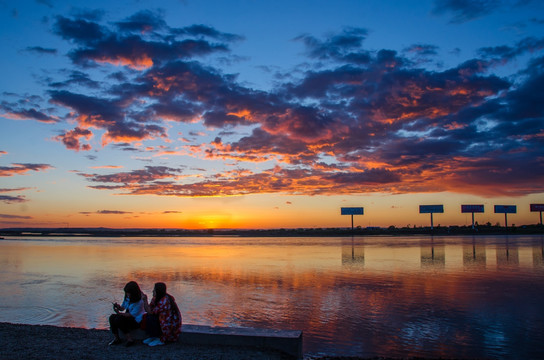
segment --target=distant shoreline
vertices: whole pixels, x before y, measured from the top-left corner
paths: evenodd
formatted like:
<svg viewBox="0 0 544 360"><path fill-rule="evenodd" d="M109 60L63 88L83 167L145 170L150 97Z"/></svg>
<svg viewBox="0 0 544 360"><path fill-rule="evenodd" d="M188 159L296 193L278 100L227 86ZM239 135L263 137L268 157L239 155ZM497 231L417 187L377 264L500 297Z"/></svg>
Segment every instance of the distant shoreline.
<svg viewBox="0 0 544 360"><path fill-rule="evenodd" d="M176 229L127 229L105 228L8 228L0 229L0 237L11 236L18 236L41 237L47 236L84 237L124 237L128 236L135 237L178 237L219 236L262 237L327 237L350 236L399 236L422 235L537 235L544 234L544 225L529 225L505 227L487 224L478 226L474 229L470 226L438 226L433 228L427 227L398 227L391 226L387 228L373 227L362 228L358 227L354 229L348 228L314 228L280 229L209 229L196 230Z"/></svg>

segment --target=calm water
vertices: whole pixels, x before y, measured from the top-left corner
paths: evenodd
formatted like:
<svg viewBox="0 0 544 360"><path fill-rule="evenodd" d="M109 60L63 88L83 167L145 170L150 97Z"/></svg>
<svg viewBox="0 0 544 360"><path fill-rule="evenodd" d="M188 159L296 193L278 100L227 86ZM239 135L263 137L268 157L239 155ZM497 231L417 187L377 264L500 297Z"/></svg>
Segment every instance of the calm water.
<svg viewBox="0 0 544 360"><path fill-rule="evenodd" d="M225 237L192 238L12 238L0 241L0 321L33 324L46 324L106 329L112 301L121 301L123 284L135 279L149 295L156 281L164 281L178 301L185 323L208 325L300 329L304 331L304 350L306 354L412 357L503 358L544 358L544 287L543 236L490 236L484 237L376 237L334 238L247 238Z"/></svg>

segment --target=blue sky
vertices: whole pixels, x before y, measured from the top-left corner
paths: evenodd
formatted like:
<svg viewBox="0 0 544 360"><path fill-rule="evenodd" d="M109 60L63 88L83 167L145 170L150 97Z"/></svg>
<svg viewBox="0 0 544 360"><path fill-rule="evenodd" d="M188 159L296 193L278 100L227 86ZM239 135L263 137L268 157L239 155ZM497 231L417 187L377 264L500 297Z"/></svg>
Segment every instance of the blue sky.
<svg viewBox="0 0 544 360"><path fill-rule="evenodd" d="M256 227L339 226L346 221L338 215L340 206L365 206L365 225L425 224L428 220L416 213L418 203L444 203L449 210L442 220L446 225L467 222L459 210L461 203L486 204L483 221L498 222L502 218L492 213L493 203L519 204L518 224L535 222L527 204L542 203L544 168L542 153L543 122L544 4L538 1L474 1L452 0L414 1L93 1L25 1L0 1L3 78L0 82L0 225L14 226L23 224L138 227Z"/></svg>

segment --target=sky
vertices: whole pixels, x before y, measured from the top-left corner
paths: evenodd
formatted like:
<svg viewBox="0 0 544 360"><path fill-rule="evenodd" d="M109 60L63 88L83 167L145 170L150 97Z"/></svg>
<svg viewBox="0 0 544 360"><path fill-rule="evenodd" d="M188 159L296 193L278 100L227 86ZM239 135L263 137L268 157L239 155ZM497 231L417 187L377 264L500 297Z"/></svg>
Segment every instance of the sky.
<svg viewBox="0 0 544 360"><path fill-rule="evenodd" d="M544 202L544 2L527 0L310 1L202 0L124 0L118 1L0 0L0 65L3 70L0 80L0 227L95 227L136 228L252 228L351 227L351 217L340 215L340 207L364 207L364 215L354 217L355 226L429 226L429 214L419 214L419 205L444 204L444 214L434 214L434 225L471 225L471 214L461 213L461 204L483 204L486 212L475 215L478 223L504 224L504 214L494 214L493 205L517 205L517 214L509 214L508 224L538 224L540 214L529 211L529 204Z"/></svg>

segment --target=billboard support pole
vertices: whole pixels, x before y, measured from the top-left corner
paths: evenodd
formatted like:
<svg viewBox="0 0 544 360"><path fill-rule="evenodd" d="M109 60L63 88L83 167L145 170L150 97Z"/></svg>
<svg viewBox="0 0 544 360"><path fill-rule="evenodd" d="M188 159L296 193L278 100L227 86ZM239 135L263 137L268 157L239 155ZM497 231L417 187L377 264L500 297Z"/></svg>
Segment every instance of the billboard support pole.
<svg viewBox="0 0 544 360"><path fill-rule="evenodd" d="M352 233L354 230L354 215L364 215L364 208L362 207L342 207L341 210L341 215L351 215L351 227Z"/></svg>
<svg viewBox="0 0 544 360"><path fill-rule="evenodd" d="M430 229L433 230L434 228L433 214L436 213L443 213L444 211L443 205L420 205L419 208L419 213L429 213L430 215L431 226Z"/></svg>
<svg viewBox="0 0 544 360"><path fill-rule="evenodd" d="M495 213L504 213L505 215L505 228L508 229L508 225L507 214L510 213L515 214L517 213L517 209L516 205L496 205L494 206L495 210Z"/></svg>
<svg viewBox="0 0 544 360"><path fill-rule="evenodd" d="M484 205L482 204L471 204L469 205L461 205L461 212L464 213L471 213L472 215L472 230L475 230L475 213L483 213L484 211Z"/></svg>
<svg viewBox="0 0 544 360"><path fill-rule="evenodd" d="M540 226L544 225L543 224L542 212L544 211L544 204L530 204L530 211L533 212L539 212L540 214Z"/></svg>

